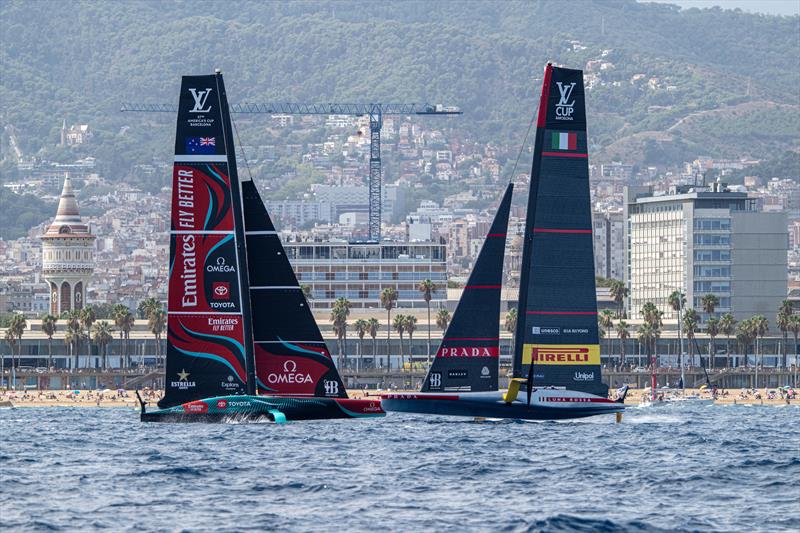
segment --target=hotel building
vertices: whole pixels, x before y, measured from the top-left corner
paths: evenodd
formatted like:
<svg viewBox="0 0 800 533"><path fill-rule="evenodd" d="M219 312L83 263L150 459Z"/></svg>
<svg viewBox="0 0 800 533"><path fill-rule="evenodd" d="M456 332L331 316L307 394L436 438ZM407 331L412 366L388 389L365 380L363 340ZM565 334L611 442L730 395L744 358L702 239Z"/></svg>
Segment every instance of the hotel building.
<svg viewBox="0 0 800 533"><path fill-rule="evenodd" d="M394 242L386 241L378 243L366 242L283 242L287 255L301 284L310 286L312 293L311 307L315 309L328 309L338 297L348 298L355 309L380 308L380 293L384 288L393 287L398 293L397 308L425 308L426 304L417 288L420 281L431 279L439 289L433 294L432 307L443 304L447 298L446 244L430 242Z"/></svg>
<svg viewBox="0 0 800 533"><path fill-rule="evenodd" d="M788 238L786 213L768 213L759 211L758 200L743 192L731 192L720 182L708 187L683 186L674 188L666 195L654 196L650 187L626 187L624 205L626 254L625 280L630 293L627 303L629 317L638 319L642 306L650 301L664 312L664 319L676 319L677 315L668 304L668 297L675 289L686 293L687 305L701 312L701 296L711 293L720 297L715 314L732 313L738 321L758 314L773 317L780 303L787 295L787 260Z"/></svg>

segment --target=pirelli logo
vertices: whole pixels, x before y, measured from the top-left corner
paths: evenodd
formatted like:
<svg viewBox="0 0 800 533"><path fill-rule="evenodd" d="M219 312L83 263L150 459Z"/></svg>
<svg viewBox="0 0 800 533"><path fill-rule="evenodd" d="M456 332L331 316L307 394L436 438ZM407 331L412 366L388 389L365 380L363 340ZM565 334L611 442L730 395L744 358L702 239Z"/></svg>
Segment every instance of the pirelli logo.
<svg viewBox="0 0 800 533"><path fill-rule="evenodd" d="M535 365L600 365L600 352L599 345L585 345L579 346L557 345L529 344L523 344L522 364L530 364L532 359Z"/></svg>

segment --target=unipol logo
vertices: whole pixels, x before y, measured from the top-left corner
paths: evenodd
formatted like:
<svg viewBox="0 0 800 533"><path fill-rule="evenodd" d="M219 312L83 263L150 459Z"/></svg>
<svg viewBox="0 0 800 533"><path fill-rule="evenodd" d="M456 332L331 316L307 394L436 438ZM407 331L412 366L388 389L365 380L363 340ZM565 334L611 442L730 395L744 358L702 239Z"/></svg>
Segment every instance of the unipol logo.
<svg viewBox="0 0 800 533"><path fill-rule="evenodd" d="M339 383L336 381L324 380L324 387L326 395L332 396L334 395L338 395L339 391Z"/></svg>
<svg viewBox="0 0 800 533"><path fill-rule="evenodd" d="M556 82L560 95L559 101L556 105L555 112L556 116L556 120L573 120L574 105L575 101L572 95L576 82L571 83L566 85L561 82Z"/></svg>
<svg viewBox="0 0 800 533"><path fill-rule="evenodd" d="M211 108L210 104L206 108L206 104L208 97L212 90L211 88L207 88L204 90L199 90L192 88L188 89L194 100L194 107L189 111L192 113L205 113L209 112Z"/></svg>
<svg viewBox="0 0 800 533"><path fill-rule="evenodd" d="M437 372L432 372L430 375L430 388L435 389L441 388L442 384L442 377L441 373Z"/></svg>

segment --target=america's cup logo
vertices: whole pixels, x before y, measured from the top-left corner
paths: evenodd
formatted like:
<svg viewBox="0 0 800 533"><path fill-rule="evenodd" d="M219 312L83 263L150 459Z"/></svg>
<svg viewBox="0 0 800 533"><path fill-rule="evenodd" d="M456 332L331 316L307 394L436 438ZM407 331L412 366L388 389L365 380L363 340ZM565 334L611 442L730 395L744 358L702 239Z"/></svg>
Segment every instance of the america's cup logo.
<svg viewBox="0 0 800 533"><path fill-rule="evenodd" d="M211 88L207 88L203 90L198 90L194 88L190 88L189 90L194 100L194 107L189 111L192 113L205 113L209 112L211 108L210 104L206 108L206 102L210 93L212 90Z"/></svg>
<svg viewBox="0 0 800 533"><path fill-rule="evenodd" d="M559 101L556 105L555 112L557 120L573 120L572 113L573 115L575 101L572 97L572 93L577 82L573 82L569 84L564 84L561 82L556 82L559 92Z"/></svg>

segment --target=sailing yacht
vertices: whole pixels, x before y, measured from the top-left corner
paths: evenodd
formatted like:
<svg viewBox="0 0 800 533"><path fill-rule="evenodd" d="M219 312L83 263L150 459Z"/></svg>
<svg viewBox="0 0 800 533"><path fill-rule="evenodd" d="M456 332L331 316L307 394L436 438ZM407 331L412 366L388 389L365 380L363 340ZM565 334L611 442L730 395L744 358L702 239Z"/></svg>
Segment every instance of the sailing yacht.
<svg viewBox="0 0 800 533"><path fill-rule="evenodd" d="M453 319L460 336L451 335L449 328L420 392L387 394L381 396L384 410L477 417L550 420L579 418L600 414L623 412L626 389L622 390L618 400L608 400L608 387L601 380L601 372L593 257L586 125L582 71L556 67L548 63L545 69L539 108L525 230L519 296L519 309L513 356L513 374L507 391L497 391L497 356L487 362L498 346L500 292L469 291L474 278L490 273L493 278L489 283L499 288L502 270L502 244L499 258L483 252L494 243L495 229L488 235ZM493 225L501 225L505 236L511 191L509 186ZM482 294L480 310L469 303ZM482 375L488 371L487 379L483 382ZM462 335L462 331L477 333Z"/></svg>
<svg viewBox="0 0 800 533"><path fill-rule="evenodd" d="M238 176L229 109L222 74L218 70L214 75L183 76L178 111L172 193L165 394L158 404L158 410L148 412L140 398L142 421L211 422L229 419L260 419L278 422L314 419L371 417L385 415L378 400L350 399L314 319L276 231L251 178Z"/></svg>

